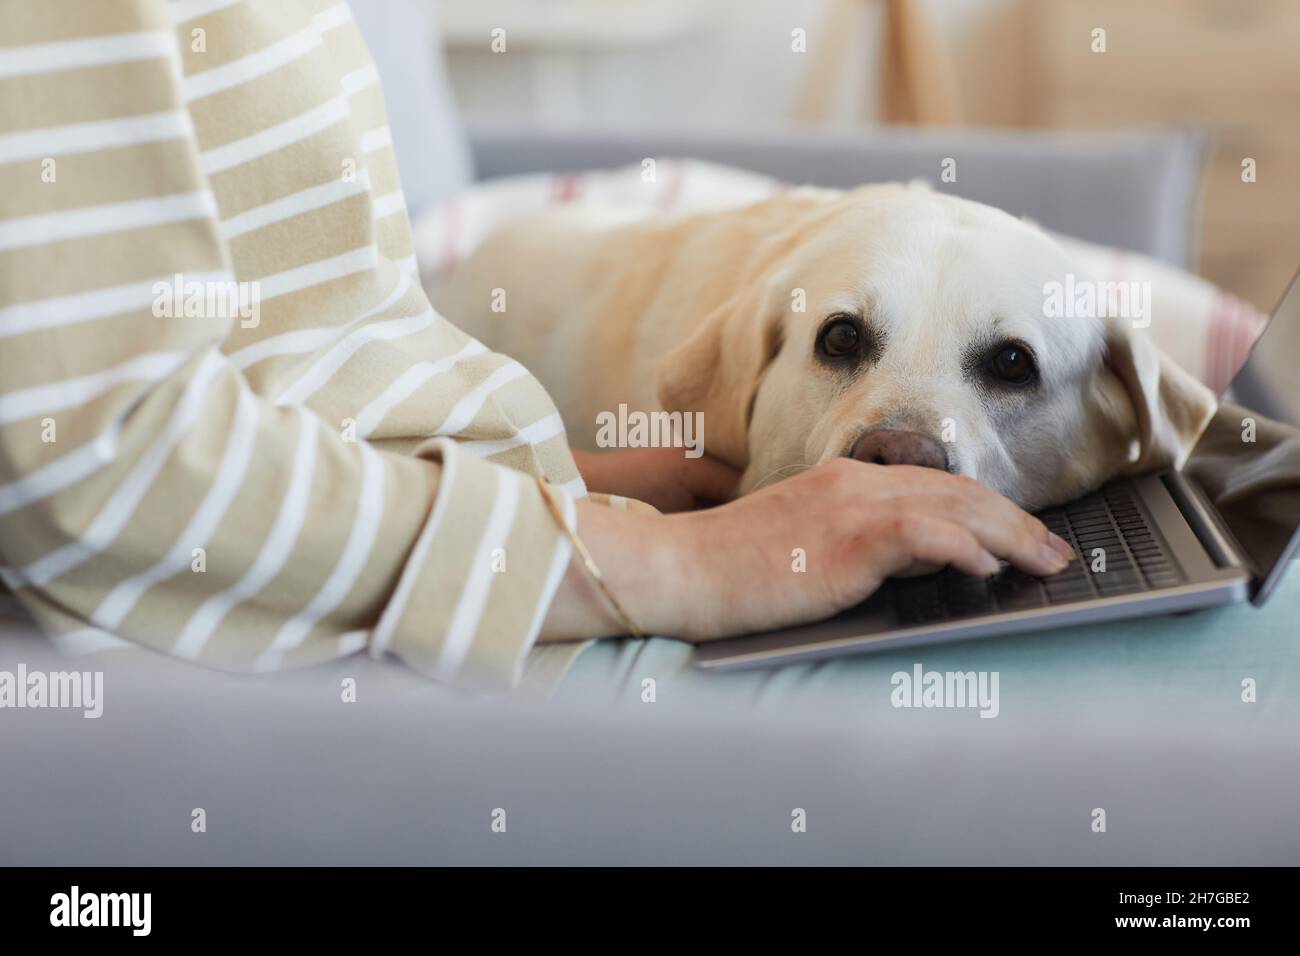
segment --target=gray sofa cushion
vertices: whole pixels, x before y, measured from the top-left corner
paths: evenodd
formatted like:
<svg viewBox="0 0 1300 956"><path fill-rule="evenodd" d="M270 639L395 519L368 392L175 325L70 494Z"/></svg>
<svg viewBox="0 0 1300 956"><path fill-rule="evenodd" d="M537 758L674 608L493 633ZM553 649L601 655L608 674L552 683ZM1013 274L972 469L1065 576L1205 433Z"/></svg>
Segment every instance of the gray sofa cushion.
<svg viewBox="0 0 1300 956"><path fill-rule="evenodd" d="M830 135L790 131L742 134L635 131L594 133L578 130L527 130L475 127L469 131L475 164L481 179L539 171L575 170L614 166L650 157L679 156L734 165L797 183L844 188L872 181L927 179L938 188L1031 218L1047 228L1101 244L1133 250L1185 268L1194 260L1192 238L1205 146L1204 136L1189 130L1139 130L1116 132L1040 132L1001 130L952 130L923 132L900 128L881 128L867 133ZM956 160L956 182L940 182L941 165L947 157Z"/></svg>

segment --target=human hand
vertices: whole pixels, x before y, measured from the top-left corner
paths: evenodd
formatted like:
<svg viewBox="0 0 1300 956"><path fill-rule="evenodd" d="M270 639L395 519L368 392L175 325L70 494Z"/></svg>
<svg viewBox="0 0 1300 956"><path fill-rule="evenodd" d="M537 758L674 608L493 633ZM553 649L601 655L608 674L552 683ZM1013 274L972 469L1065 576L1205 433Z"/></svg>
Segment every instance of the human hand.
<svg viewBox="0 0 1300 956"><path fill-rule="evenodd" d="M863 601L888 577L923 565L952 566L975 575L995 573L1000 556L1031 575L1050 575L1064 569L1073 553L1069 545L1007 499L971 478L914 466L870 464L840 457L717 508L675 515L637 514L581 502L577 529L630 618L645 632L702 641L819 620ZM573 563L548 617L540 640L563 640L621 633L620 626L579 564ZM795 571L795 549L803 549L807 571Z"/></svg>
<svg viewBox="0 0 1300 956"><path fill-rule="evenodd" d="M887 578L924 566L953 566L975 576L995 573L1000 556L1029 574L1048 575L1062 571L1074 553L1068 544L1010 501L973 479L927 468L875 465L840 457L717 509L670 519L677 522L687 556L685 613L674 635L699 640L780 627L820 619L862 602ZM806 573L794 571L795 549L803 549Z"/></svg>

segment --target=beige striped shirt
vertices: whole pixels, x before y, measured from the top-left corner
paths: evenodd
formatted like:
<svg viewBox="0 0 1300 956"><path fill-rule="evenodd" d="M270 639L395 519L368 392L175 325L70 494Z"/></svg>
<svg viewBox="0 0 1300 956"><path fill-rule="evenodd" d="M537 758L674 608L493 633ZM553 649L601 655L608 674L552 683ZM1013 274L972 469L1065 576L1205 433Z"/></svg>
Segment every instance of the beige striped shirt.
<svg viewBox="0 0 1300 956"><path fill-rule="evenodd" d="M487 350L434 312L420 286L378 78L345 2L328 0L0 0L0 578L57 641L89 645L123 639L217 667L249 671L301 666L361 651L396 655L424 674L473 686L500 687L515 682L571 554L530 476L542 474L569 492L561 497L572 521L574 496L585 494L555 409L539 383L515 361Z"/></svg>

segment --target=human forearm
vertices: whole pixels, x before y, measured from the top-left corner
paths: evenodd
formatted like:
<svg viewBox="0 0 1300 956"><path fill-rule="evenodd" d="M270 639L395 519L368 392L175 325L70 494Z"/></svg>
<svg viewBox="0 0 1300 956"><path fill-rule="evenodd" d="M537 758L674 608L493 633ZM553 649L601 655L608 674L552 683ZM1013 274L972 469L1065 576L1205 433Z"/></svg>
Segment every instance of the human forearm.
<svg viewBox="0 0 1300 956"><path fill-rule="evenodd" d="M728 465L707 455L688 459L681 448L660 448L638 448L597 452L573 451L574 459L590 491L634 498L652 505L664 512L688 511L701 506L729 500L735 492L740 473Z"/></svg>

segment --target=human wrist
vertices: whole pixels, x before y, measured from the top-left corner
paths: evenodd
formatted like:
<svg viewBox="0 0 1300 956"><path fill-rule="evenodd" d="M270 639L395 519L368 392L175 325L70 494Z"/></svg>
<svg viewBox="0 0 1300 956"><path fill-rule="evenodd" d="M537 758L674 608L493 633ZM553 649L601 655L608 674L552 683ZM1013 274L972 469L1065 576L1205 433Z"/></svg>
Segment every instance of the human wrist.
<svg viewBox="0 0 1300 956"><path fill-rule="evenodd" d="M685 636L691 629L698 612L702 592L692 516L628 512L618 508L593 506L587 516L590 526L593 518L600 522L604 557L597 558L607 583L635 625L646 635Z"/></svg>
<svg viewBox="0 0 1300 956"><path fill-rule="evenodd" d="M731 619L729 576L730 558L726 552L727 528L719 513L720 509L714 508L665 516L663 533L666 540L663 552L665 565L661 571L665 603L671 604L673 616L672 636L693 640L719 636L729 633L727 622Z"/></svg>
<svg viewBox="0 0 1300 956"><path fill-rule="evenodd" d="M701 532L701 512L687 512L673 515L649 515L642 530L646 544L642 550L644 579L638 591L644 606L639 608L647 623L643 629L650 633L673 637L693 637L700 630L702 617L706 617L711 596L711 571L701 549L705 539Z"/></svg>
<svg viewBox="0 0 1300 956"><path fill-rule="evenodd" d="M688 577L681 572L681 534L665 515L630 512L620 508L583 501L577 503L575 532L590 553L602 580L628 619L644 634L676 634L682 621L680 604L687 598ZM545 642L623 635L629 629L575 549L538 639Z"/></svg>

